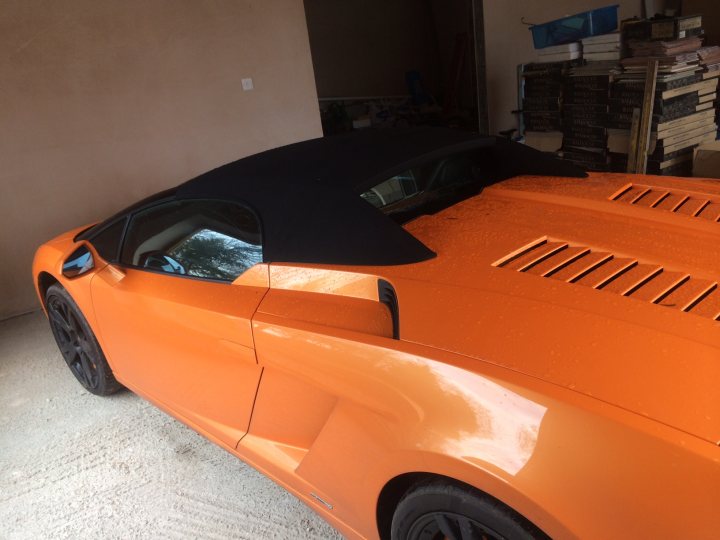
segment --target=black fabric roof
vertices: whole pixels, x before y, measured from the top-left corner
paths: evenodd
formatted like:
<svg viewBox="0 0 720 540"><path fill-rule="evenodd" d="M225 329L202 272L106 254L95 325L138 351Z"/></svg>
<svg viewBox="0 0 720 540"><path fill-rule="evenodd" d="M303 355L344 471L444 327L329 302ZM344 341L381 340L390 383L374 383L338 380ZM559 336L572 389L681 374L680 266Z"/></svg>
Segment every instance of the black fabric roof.
<svg viewBox="0 0 720 540"><path fill-rule="evenodd" d="M395 222L361 198L360 194L383 180L414 166L452 154L479 148L489 148L494 155L492 176L498 180L524 174L584 177L583 171L566 162L552 158L527 147L501 139L441 128L409 128L405 129L370 130L305 141L256 154L225 165L201 175L179 186L176 192L176 198L218 198L241 201L251 207L261 219L265 261L360 265L390 265L417 262L434 257L434 253Z"/></svg>

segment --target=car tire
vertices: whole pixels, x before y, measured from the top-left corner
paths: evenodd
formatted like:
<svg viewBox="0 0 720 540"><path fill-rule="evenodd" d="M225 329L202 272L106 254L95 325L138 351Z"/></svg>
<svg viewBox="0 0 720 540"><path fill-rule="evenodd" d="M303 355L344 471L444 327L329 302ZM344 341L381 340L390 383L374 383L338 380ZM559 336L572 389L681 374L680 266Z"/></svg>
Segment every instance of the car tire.
<svg viewBox="0 0 720 540"><path fill-rule="evenodd" d="M57 344L66 363L75 377L85 389L94 394L104 396L112 394L121 389L122 385L116 380L95 336L79 308L67 291L58 284L48 287L45 298L45 303L51 328Z"/></svg>
<svg viewBox="0 0 720 540"><path fill-rule="evenodd" d="M391 540L432 540L446 538L452 540L485 540L508 539L518 540L547 539L546 535L521 516L495 499L472 489L447 483L434 482L420 486L412 490L401 499L394 513L391 526Z"/></svg>

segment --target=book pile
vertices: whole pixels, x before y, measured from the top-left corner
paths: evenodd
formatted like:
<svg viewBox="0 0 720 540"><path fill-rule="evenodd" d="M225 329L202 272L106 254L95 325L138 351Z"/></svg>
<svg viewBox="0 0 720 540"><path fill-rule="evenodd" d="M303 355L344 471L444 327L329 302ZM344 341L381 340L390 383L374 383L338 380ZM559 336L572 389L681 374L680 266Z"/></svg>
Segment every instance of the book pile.
<svg viewBox="0 0 720 540"><path fill-rule="evenodd" d="M608 161L606 124L607 120L609 92L612 79L609 73L599 74L595 72L586 73L582 67L571 71L565 82L563 94L563 148L562 157L584 168L599 171L607 170Z"/></svg>
<svg viewBox="0 0 720 540"><path fill-rule="evenodd" d="M607 121L610 90L614 77L622 71L619 65L620 53L620 33L612 33L582 39L584 65L574 66L569 69L563 88L563 158L589 170L602 171L608 170L609 157L607 146Z"/></svg>
<svg viewBox="0 0 720 540"><path fill-rule="evenodd" d="M700 64L703 68L705 74L706 74L704 78L709 78L720 74L720 46L701 47L697 52L700 60Z"/></svg>
<svg viewBox="0 0 720 540"><path fill-rule="evenodd" d="M633 110L642 108L643 104L646 74L651 61L658 60L658 70L651 128L651 135L647 173L679 176L691 173L693 148L701 143L715 138L717 128L713 103L716 96L717 78L705 80L700 63L699 51L703 41L698 37L702 32L700 16L633 22L622 27L628 57L621 59L623 71L610 91L608 118L611 170L624 170L627 162Z"/></svg>
<svg viewBox="0 0 720 540"><path fill-rule="evenodd" d="M555 151L559 149L562 143L561 99L563 84L563 75L568 66L567 62L530 63L523 67L522 80L523 84L523 101L522 108L526 139L526 143L531 146L538 147L533 142L543 140L541 151Z"/></svg>
<svg viewBox="0 0 720 540"><path fill-rule="evenodd" d="M698 50L698 54L703 71L703 80L709 80L713 79L717 80L720 75L720 47L716 46L705 47ZM716 124L720 127L720 102L716 91L709 96L706 94L704 97L709 100L712 99L716 113Z"/></svg>
<svg viewBox="0 0 720 540"><path fill-rule="evenodd" d="M574 42L565 44L547 47L540 49L536 49L536 63L551 63L569 61L581 58L582 56L582 50L580 42Z"/></svg>
<svg viewBox="0 0 720 540"><path fill-rule="evenodd" d="M581 40L582 45L583 57L587 62L608 61L619 61L621 57L621 41L619 32L605 34L586 38Z"/></svg>

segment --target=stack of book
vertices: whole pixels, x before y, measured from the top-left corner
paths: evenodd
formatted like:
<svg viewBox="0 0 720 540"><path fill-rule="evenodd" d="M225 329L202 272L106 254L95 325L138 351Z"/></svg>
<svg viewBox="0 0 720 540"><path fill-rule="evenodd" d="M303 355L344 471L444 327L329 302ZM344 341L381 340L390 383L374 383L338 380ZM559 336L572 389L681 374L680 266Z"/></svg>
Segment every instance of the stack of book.
<svg viewBox="0 0 720 540"><path fill-rule="evenodd" d="M702 33L700 16L631 23L623 27L627 57L622 60L623 71L612 88L609 103L608 125L609 129L608 145L611 153L610 160L612 170L622 170L626 167L633 110L642 108L647 70L652 60L659 61L654 102L647 172L651 174L683 175L691 173L693 148L699 144L715 138L717 128L713 103L717 86L717 78L704 80L698 51L703 43L698 35Z"/></svg>
<svg viewBox="0 0 720 540"><path fill-rule="evenodd" d="M526 143L543 151L555 151L559 149L562 143L561 99L562 95L564 73L568 66L568 62L553 62L549 63L538 63L528 64L523 67L523 100L522 109Z"/></svg>
<svg viewBox="0 0 720 540"><path fill-rule="evenodd" d="M588 169L601 171L608 170L607 133L606 127L611 76L607 73L603 74L585 73L582 67L574 70L566 79L563 94L563 148L562 157Z"/></svg>
<svg viewBox="0 0 720 540"><path fill-rule="evenodd" d="M621 41L619 32L605 34L586 38L581 40L582 46L583 57L587 62L610 61L619 61L621 57Z"/></svg>
<svg viewBox="0 0 720 540"><path fill-rule="evenodd" d="M582 56L582 48L580 42L574 42L565 44L547 47L540 49L536 49L536 63L549 63L569 61L581 58Z"/></svg>
<svg viewBox="0 0 720 540"><path fill-rule="evenodd" d="M717 80L720 76L720 47L716 46L702 48L698 50L698 54L703 71L703 80ZM703 96L707 99L712 99L716 113L716 124L720 127L720 100L716 89L713 94Z"/></svg>
<svg viewBox="0 0 720 540"><path fill-rule="evenodd" d="M607 145L607 121L610 90L614 77L622 71L619 65L620 53L620 38L618 32L582 39L584 64L570 68L563 89L563 148L562 157L590 170L601 171L608 170L609 159Z"/></svg>

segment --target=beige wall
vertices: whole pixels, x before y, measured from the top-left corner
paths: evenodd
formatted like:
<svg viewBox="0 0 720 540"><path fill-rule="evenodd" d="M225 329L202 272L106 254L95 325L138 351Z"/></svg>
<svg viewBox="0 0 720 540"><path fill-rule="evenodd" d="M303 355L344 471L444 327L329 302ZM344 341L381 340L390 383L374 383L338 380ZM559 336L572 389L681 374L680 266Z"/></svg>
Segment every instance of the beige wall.
<svg viewBox="0 0 720 540"><path fill-rule="evenodd" d="M542 23L576 13L616 3L620 5L619 20L642 15L642 0L619 0L613 3L606 0L554 0L484 0L484 11L489 121L491 134L517 126L516 117L509 111L517 109L517 85L516 68L518 64L527 63L533 60L534 52L531 33L526 25L522 24L521 18L533 23Z"/></svg>
<svg viewBox="0 0 720 540"><path fill-rule="evenodd" d="M319 97L334 97L404 95L408 93L404 73L409 70L419 70L428 89L435 91L438 79L437 58L438 54L430 4L427 0L305 0L305 6Z"/></svg>
<svg viewBox="0 0 720 540"><path fill-rule="evenodd" d="M453 78L453 61L456 50L456 36L460 33L466 33L468 37L467 51L460 79L457 98L461 108L470 109L476 109L477 101L475 85L473 31L471 0L432 0L431 4L438 44L440 63L440 78L439 85L441 94L449 91L446 87Z"/></svg>
<svg viewBox="0 0 720 540"><path fill-rule="evenodd" d="M683 0L682 5L683 15L703 14L703 24L706 34L706 44L711 45L720 45L720 0Z"/></svg>
<svg viewBox="0 0 720 540"><path fill-rule="evenodd" d="M37 245L66 229L102 218L139 198L244 155L280 145L321 135L320 124L302 0L126 0L122 2L111 0L18 0L3 2L0 12L0 279L0 319L37 307L30 275L31 258ZM240 79L251 76L256 89L243 93Z"/></svg>

